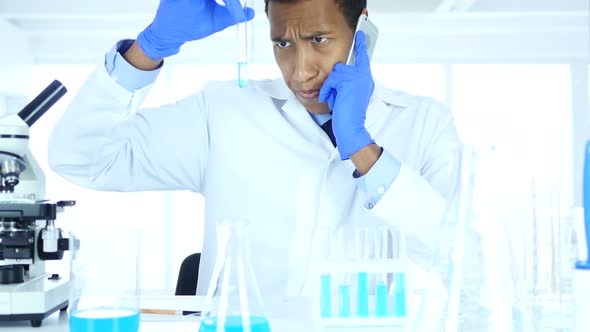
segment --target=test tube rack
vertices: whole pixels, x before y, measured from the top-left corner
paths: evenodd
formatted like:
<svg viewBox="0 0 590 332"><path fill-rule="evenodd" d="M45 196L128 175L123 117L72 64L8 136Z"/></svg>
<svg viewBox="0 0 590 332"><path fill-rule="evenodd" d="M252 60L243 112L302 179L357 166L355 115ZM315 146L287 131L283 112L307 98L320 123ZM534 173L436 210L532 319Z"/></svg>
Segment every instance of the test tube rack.
<svg viewBox="0 0 590 332"><path fill-rule="evenodd" d="M412 316L414 291L412 274L413 265L406 257L394 259L352 260L326 260L322 262L322 270L330 272L318 275L316 284L317 288L313 311L316 325L324 327L407 327ZM385 283L381 284L384 275Z"/></svg>

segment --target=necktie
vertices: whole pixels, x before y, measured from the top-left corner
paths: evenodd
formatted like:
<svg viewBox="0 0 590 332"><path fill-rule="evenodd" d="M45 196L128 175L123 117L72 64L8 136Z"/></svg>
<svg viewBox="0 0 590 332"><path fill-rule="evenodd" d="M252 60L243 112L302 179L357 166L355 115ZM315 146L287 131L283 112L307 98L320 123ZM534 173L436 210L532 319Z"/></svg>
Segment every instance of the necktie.
<svg viewBox="0 0 590 332"><path fill-rule="evenodd" d="M336 147L336 141L333 133L332 126L332 119L330 119L322 125L321 126L321 127L326 133L330 139L334 147Z"/></svg>

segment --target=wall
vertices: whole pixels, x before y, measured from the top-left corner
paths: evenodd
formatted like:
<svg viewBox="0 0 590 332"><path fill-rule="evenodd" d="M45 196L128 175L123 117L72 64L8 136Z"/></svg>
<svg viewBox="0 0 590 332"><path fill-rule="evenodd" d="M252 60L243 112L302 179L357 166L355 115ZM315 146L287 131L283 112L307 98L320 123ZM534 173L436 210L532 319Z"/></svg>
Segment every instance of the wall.
<svg viewBox="0 0 590 332"><path fill-rule="evenodd" d="M0 50L0 114L11 110L12 101L16 98L29 95L32 84L32 75L33 55L31 46L27 35L14 26L1 19L0 20L0 44L2 48Z"/></svg>

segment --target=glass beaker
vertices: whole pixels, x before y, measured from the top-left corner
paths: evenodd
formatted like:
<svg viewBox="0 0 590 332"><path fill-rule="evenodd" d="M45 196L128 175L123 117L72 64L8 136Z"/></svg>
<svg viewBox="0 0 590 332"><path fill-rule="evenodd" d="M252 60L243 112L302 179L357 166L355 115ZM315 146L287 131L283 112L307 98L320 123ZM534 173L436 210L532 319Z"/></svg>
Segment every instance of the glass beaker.
<svg viewBox="0 0 590 332"><path fill-rule="evenodd" d="M136 230L125 230L121 229L101 230L92 229L71 233L70 240L72 250L71 269L72 287L70 291L70 318L69 323L71 332L137 332L139 328L140 311L139 302L139 278L140 246L141 232Z"/></svg>
<svg viewBox="0 0 590 332"><path fill-rule="evenodd" d="M573 209L569 208L566 200L560 189L561 184L553 175L537 174L532 177L531 190L532 195L529 209L523 234L523 260L528 263L524 267L526 285L533 308L535 328L537 330L552 331L571 330L573 326L573 290L572 285L573 271L572 267L575 263L575 245L572 238L574 233L573 218Z"/></svg>
<svg viewBox="0 0 590 332"><path fill-rule="evenodd" d="M502 193L504 189L498 187L500 183L497 172L495 149L491 147L477 147L465 146L457 157L459 162L458 173L459 183L449 204L449 208L441 226L436 260L429 274L430 278L429 287L414 331L532 331L533 327L530 307L521 275L514 256L511 234L507 230L507 212L506 205L510 203Z"/></svg>
<svg viewBox="0 0 590 332"><path fill-rule="evenodd" d="M203 315L199 331L204 332L270 332L271 330L269 322L264 312L260 294L250 259L249 243L246 222L233 220L219 223L217 227L218 237L218 248L217 257L203 310Z"/></svg>

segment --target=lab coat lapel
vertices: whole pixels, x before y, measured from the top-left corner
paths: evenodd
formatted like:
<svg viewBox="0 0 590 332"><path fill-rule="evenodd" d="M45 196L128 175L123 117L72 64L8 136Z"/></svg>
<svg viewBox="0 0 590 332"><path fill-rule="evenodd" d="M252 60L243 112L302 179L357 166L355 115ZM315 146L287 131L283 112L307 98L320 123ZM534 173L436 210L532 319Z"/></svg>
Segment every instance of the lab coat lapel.
<svg viewBox="0 0 590 332"><path fill-rule="evenodd" d="M332 153L336 150L333 146L329 138L323 130L317 125L303 105L299 102L295 96L281 79L258 81L256 88L260 90L276 101L274 105L283 104L277 109L290 125L294 129L310 143L324 152Z"/></svg>
<svg viewBox="0 0 590 332"><path fill-rule="evenodd" d="M309 113L303 106L302 104L293 97L288 99L282 109L285 117L294 128L312 144L327 153L333 153L335 149L326 133L321 128L313 119Z"/></svg>

